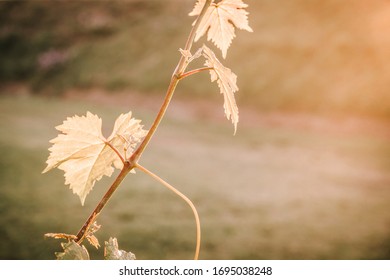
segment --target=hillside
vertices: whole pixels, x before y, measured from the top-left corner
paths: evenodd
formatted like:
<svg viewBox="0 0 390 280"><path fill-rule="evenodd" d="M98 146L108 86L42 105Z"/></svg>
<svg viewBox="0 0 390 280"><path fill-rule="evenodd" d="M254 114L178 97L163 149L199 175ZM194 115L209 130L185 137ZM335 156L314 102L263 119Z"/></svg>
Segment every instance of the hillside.
<svg viewBox="0 0 390 280"><path fill-rule="evenodd" d="M249 0L250 23L255 33L238 32L225 64L238 74L240 91L237 96L240 103L254 105L257 110L281 110L319 112L329 114L356 114L386 117L390 116L390 96L388 90L390 86L390 34L390 5L382 0L367 1L363 0L347 1L327 0L314 2L305 0L293 1ZM0 80L4 86L16 83L27 84L33 93L61 94L73 89L89 89L99 88L112 92L128 90L151 94L164 92L179 55L177 50L183 46L193 18L187 16L193 5L193 0L146 1L133 0L129 1L101 1L97 2L79 1L49 3L45 1L0 3ZM199 98L220 99L219 95L211 92L207 74L199 78L185 80L178 89L180 94Z"/></svg>

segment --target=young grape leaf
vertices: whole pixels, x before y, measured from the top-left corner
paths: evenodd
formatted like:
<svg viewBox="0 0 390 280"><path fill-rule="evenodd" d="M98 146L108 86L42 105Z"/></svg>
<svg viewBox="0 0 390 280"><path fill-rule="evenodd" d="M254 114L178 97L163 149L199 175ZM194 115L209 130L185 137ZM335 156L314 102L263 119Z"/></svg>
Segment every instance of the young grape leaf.
<svg viewBox="0 0 390 280"><path fill-rule="evenodd" d="M89 227L89 228L87 232L85 237L89 243L97 249L101 246L100 245L99 242L97 238L94 234L101 228L101 225L98 225L96 221Z"/></svg>
<svg viewBox="0 0 390 280"><path fill-rule="evenodd" d="M87 249L83 246L78 244L74 241L70 241L67 243L61 243L62 248L63 246L64 252L56 252L57 260L89 260L90 258Z"/></svg>
<svg viewBox="0 0 390 280"><path fill-rule="evenodd" d="M254 32L249 25L247 15L249 14L245 9L248 5L241 0L223 0L217 3L211 3L202 20L196 33L195 41L198 41L200 37L207 33L207 40L212 41L222 52L223 58L226 58L227 51L230 46L232 41L235 36L235 32L234 27L251 32ZM192 16L198 16L200 13L206 1L207 0L198 0L193 10L189 15Z"/></svg>
<svg viewBox="0 0 390 280"><path fill-rule="evenodd" d="M55 128L63 133L50 141L53 145L49 149L50 153L44 173L52 169L57 167L65 172L65 184L69 184L74 193L78 195L83 205L87 195L92 189L96 181L100 180L104 176L111 176L114 170L113 166L119 169L122 167L122 160L126 158L128 152L132 152L134 148L142 139L147 133L143 130L139 120L131 119L131 112L119 116L115 123L114 129L110 137L107 139L103 136L101 131L102 125L102 120L97 116L89 112L84 116L76 116L67 118L62 124Z"/></svg>
<svg viewBox="0 0 390 280"><path fill-rule="evenodd" d="M215 55L213 51L206 46L203 46L203 54L206 59L205 66L214 68L210 72L211 77L211 81L217 81L220 91L224 97L224 108L227 119L231 119L234 126L234 135L237 129L237 124L239 120L239 114L234 95L235 92L238 91L237 82L237 76L228 68L224 67Z"/></svg>
<svg viewBox="0 0 390 280"><path fill-rule="evenodd" d="M105 247L104 254L105 260L135 260L136 258L134 254L130 252L127 252L123 250L119 250L118 245L117 239L115 238L110 238L108 242L106 240L105 243Z"/></svg>
<svg viewBox="0 0 390 280"><path fill-rule="evenodd" d="M116 151L118 151L123 159L127 159L131 155L134 150L136 146L147 134L147 130L142 129L141 120L137 120L132 117L131 112L126 114L122 114L117 118L115 122L113 131L107 141L114 147ZM122 161L120 157L116 157L113 163L116 169L122 169L123 165Z"/></svg>
<svg viewBox="0 0 390 280"><path fill-rule="evenodd" d="M202 50L203 52L202 48L198 49L193 56L189 50L184 50L180 48L179 50L180 52L185 58L187 62L188 63L189 63L198 58L202 55Z"/></svg>

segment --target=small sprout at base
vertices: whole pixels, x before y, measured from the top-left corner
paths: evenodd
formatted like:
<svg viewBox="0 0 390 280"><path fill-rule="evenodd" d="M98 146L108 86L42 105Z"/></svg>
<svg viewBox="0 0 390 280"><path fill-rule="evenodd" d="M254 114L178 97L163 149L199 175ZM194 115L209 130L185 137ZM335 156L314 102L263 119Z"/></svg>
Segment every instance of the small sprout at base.
<svg viewBox="0 0 390 280"><path fill-rule="evenodd" d="M67 239L69 241L78 239L77 238L77 236L71 234L59 233L47 233L43 236L46 238L63 239Z"/></svg>
<svg viewBox="0 0 390 280"><path fill-rule="evenodd" d="M105 241L105 247L104 254L105 260L135 260L136 258L134 254L130 252L127 252L123 250L119 250L118 245L117 239L115 238L110 238L109 241Z"/></svg>
<svg viewBox="0 0 390 280"><path fill-rule="evenodd" d="M56 252L57 260L89 260L90 258L87 249L83 246L78 244L74 241L70 241L67 243L61 243L62 248L63 246L64 252Z"/></svg>

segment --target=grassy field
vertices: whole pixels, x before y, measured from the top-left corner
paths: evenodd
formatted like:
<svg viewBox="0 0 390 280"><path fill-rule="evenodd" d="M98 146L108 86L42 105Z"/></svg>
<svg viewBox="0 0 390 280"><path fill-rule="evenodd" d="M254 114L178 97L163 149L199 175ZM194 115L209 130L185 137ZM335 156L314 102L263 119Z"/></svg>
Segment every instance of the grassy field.
<svg viewBox="0 0 390 280"><path fill-rule="evenodd" d="M390 143L388 123L370 122L365 127L344 119L331 120L310 116L279 115L259 115L243 108L238 132L234 137L231 124L223 119L222 106L178 98L173 102L166 119L141 160L142 164L158 174L191 198L198 209L202 224L202 240L201 259L390 259ZM42 175L48 153L49 141L57 134L54 128L68 116L84 114L87 110L102 116L105 135L109 134L116 116L131 109L135 117L141 118L148 128L154 116L153 109L159 105L159 98L137 96L129 93L127 97L120 96L83 99L54 99L26 96L13 97L2 95L0 103L0 259L52 259L54 252L60 250L59 241L43 239L43 234L49 232L76 233L106 189L111 178L102 179L87 198L85 207L81 206L78 198L65 186L62 172L55 171ZM111 236L117 237L121 248L135 253L138 259L190 259L193 255L195 243L195 228L192 213L186 204L150 178L139 172L128 177L104 210L98 221L103 225L97 236L101 242ZM89 248L93 258L102 258L102 252Z"/></svg>

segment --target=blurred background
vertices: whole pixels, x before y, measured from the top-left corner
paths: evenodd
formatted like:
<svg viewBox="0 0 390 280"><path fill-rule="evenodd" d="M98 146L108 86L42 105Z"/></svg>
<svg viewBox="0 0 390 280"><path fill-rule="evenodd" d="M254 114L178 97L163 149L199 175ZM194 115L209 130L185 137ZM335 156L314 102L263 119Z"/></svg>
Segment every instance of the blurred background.
<svg viewBox="0 0 390 280"><path fill-rule="evenodd" d="M233 125L223 117L223 99L215 83L211 85L208 72L193 76L180 83L166 117L140 162L176 187L193 200L199 212L202 225L201 259L390 259L390 3L384 0L350 0L296 1L247 0L250 25L255 33L238 31L224 64L237 74L240 91L236 95L240 116L237 134L233 137ZM90 111L102 117L104 134L109 136L115 117L130 110L149 128L163 99L166 89L194 18L188 17L195 0L127 1L0 1L0 259L53 259L55 251L60 251L60 241L42 238L45 232L76 233L105 192L113 178L105 178L97 183L82 207L78 198L64 184L63 172L55 170L43 175L51 139L57 135L55 127L68 117ZM128 177L112 198L98 219L103 228L96 235L102 243L111 236L118 238L120 248L135 253L138 259L192 259L195 247L195 223L190 209L184 202L150 178L139 172ZM103 252L86 245L94 259L102 258ZM214 51L221 58L220 50Z"/></svg>

